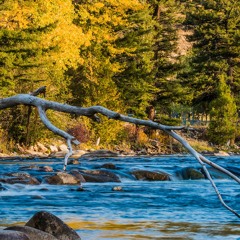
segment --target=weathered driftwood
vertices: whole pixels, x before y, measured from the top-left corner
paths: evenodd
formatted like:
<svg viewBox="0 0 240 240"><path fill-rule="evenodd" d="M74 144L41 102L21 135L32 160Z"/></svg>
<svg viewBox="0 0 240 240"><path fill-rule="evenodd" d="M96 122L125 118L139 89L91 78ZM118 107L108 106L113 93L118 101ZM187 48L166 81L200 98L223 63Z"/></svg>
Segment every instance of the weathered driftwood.
<svg viewBox="0 0 240 240"><path fill-rule="evenodd" d="M0 110L16 106L22 104L22 105L33 106L37 108L41 119L45 126L50 130L56 134L61 136L66 139L69 151L66 155L64 161L64 170L66 170L68 159L72 154L72 147L70 143L79 144L75 137L60 129L53 125L49 120L46 115L46 111L49 109L61 112L75 114L79 116L85 116L90 118L95 121L100 122L100 117L96 114L101 114L111 119L132 123L138 125L142 125L147 126L153 129L158 129L163 131L168 134L182 144L198 161L202 166L205 174L211 183L219 199L223 206L240 218L239 214L228 206L223 200L212 178L207 169L205 163L220 171L226 174L236 181L236 182L240 183L240 179L236 176L227 170L209 160L192 148L187 141L180 136L174 131L186 128L182 126L168 126L149 120L144 120L123 115L116 112L110 110L101 106L92 106L87 108L68 105L69 104L62 104L57 102L51 101L36 97L40 93L45 93L45 88L43 87L29 94L21 94L6 98L0 99Z"/></svg>

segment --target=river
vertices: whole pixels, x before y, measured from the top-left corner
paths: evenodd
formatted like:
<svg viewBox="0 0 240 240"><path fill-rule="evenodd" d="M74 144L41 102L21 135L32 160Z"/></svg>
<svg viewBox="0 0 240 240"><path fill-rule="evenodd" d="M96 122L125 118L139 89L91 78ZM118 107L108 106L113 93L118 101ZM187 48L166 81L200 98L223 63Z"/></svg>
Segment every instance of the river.
<svg viewBox="0 0 240 240"><path fill-rule="evenodd" d="M115 240L126 239L131 240L154 239L195 239L199 240L204 239L235 240L240 238L240 219L224 208L219 201L209 181L205 179L197 180L182 180L176 176L176 172L186 167L200 168L199 163L192 157L188 155L175 155L171 156L139 157L127 157L89 160L80 158L80 165L68 165L68 171L72 168L91 169L96 169L105 163L113 163L118 169L112 171L122 178L120 183L83 183L83 191L76 191L78 186L70 185L51 185L44 183L40 185L2 184L6 191L0 191L0 229L14 224L22 225L37 211L48 211L59 217L77 231L83 240ZM16 172L23 166L33 165L46 166L52 166L55 171L63 169L62 159L37 159L27 160L13 159L11 160L0 160L1 167L0 172L1 176L9 172ZM240 213L240 185L231 179L225 177L214 180L224 199L229 206ZM138 181L129 172L135 169L142 169L152 171L163 171L171 174L171 181ZM229 157L208 157L208 159L224 167L229 167L240 173L240 156L231 156ZM120 186L123 191L112 191L113 186ZM37 177L40 173L36 170L30 173Z"/></svg>

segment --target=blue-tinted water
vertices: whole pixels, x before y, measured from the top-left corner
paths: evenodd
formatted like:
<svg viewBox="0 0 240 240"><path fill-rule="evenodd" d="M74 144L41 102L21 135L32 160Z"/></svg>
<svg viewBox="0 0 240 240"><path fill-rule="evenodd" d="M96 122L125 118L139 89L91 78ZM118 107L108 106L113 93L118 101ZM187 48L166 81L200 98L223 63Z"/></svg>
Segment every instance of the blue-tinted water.
<svg viewBox="0 0 240 240"><path fill-rule="evenodd" d="M8 190L0 192L0 227L12 224L21 224L26 221L37 211L49 211L61 218L77 231L83 240L108 239L197 239L240 239L240 219L224 208L219 201L211 185L208 180L180 180L175 176L175 172L185 167L201 167L192 156L161 156L159 157L133 157L110 159L86 160L80 160L81 164L68 166L68 170L73 168L90 169L96 169L105 163L114 163L119 170L111 170L119 175L122 183L83 183L84 191L75 191L79 186L48 185L44 184L31 186L19 184L2 184ZM240 214L240 185L229 178L215 179L215 181L226 203ZM50 165L56 170L62 170L62 160L58 159L34 160L0 160L1 167L0 174L19 171L21 167L29 165ZM153 171L164 171L172 175L173 181L137 181L128 173L135 169L143 169ZM224 167L235 167L239 170L240 157L236 156L218 158L209 156L209 159ZM44 173L35 171L27 171L34 176L39 177ZM124 191L112 191L113 186L121 186ZM35 198L40 195L41 199Z"/></svg>

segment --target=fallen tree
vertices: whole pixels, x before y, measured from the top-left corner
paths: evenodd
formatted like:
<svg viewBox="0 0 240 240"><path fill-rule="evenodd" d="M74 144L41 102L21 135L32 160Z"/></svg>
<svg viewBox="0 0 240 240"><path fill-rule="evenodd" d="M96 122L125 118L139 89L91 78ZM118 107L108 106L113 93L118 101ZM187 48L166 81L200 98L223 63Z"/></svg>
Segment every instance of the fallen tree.
<svg viewBox="0 0 240 240"><path fill-rule="evenodd" d="M0 110L13 107L19 105L33 106L37 108L40 118L45 126L50 130L56 134L66 139L68 147L68 152L65 156L64 161L64 165L63 169L65 172L68 162L68 158L73 154L72 147L72 143L77 144L81 144L75 137L64 131L58 128L51 123L47 117L46 112L49 109L61 112L67 113L74 114L78 116L85 116L90 118L95 121L100 122L100 117L96 114L101 114L108 117L110 119L112 119L149 127L153 129L158 129L163 131L175 139L183 145L196 159L201 165L205 174L211 183L222 205L234 214L240 219L240 216L237 212L228 206L224 201L217 187L207 169L206 164L226 174L238 183L240 183L240 179L232 173L224 168L209 160L199 153L189 145L189 143L178 134L174 131L185 129L187 127L179 126L171 126L163 125L157 122L150 120L144 120L120 114L116 112L110 110L101 106L92 106L87 108L74 106L69 105L43 99L35 96L46 92L46 87L42 87L31 93L27 94L19 94L11 97L0 99Z"/></svg>

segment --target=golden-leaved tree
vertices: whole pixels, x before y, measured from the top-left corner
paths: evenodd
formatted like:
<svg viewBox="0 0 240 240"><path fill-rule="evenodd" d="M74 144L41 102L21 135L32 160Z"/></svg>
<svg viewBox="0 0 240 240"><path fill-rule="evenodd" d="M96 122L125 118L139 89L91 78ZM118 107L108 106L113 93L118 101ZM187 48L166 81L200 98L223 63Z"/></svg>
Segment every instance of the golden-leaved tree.
<svg viewBox="0 0 240 240"><path fill-rule="evenodd" d="M0 96L3 97L18 93L24 93L29 92L43 85L47 86L48 92L48 98L55 100L69 98L68 91L69 78L66 77L65 72L69 67L76 68L78 64L82 61L79 55L79 47L84 44L86 39L81 28L73 23L75 18L74 7L71 0L57 0L45 1L41 0L37 1L27 0L7 0L1 2L0 12ZM15 108L4 114L1 118L3 126L15 140L22 142L26 142L26 136L29 135L29 128L36 132L36 121L34 121L34 126L26 128L29 111L25 108ZM4 121L6 116L9 121Z"/></svg>

